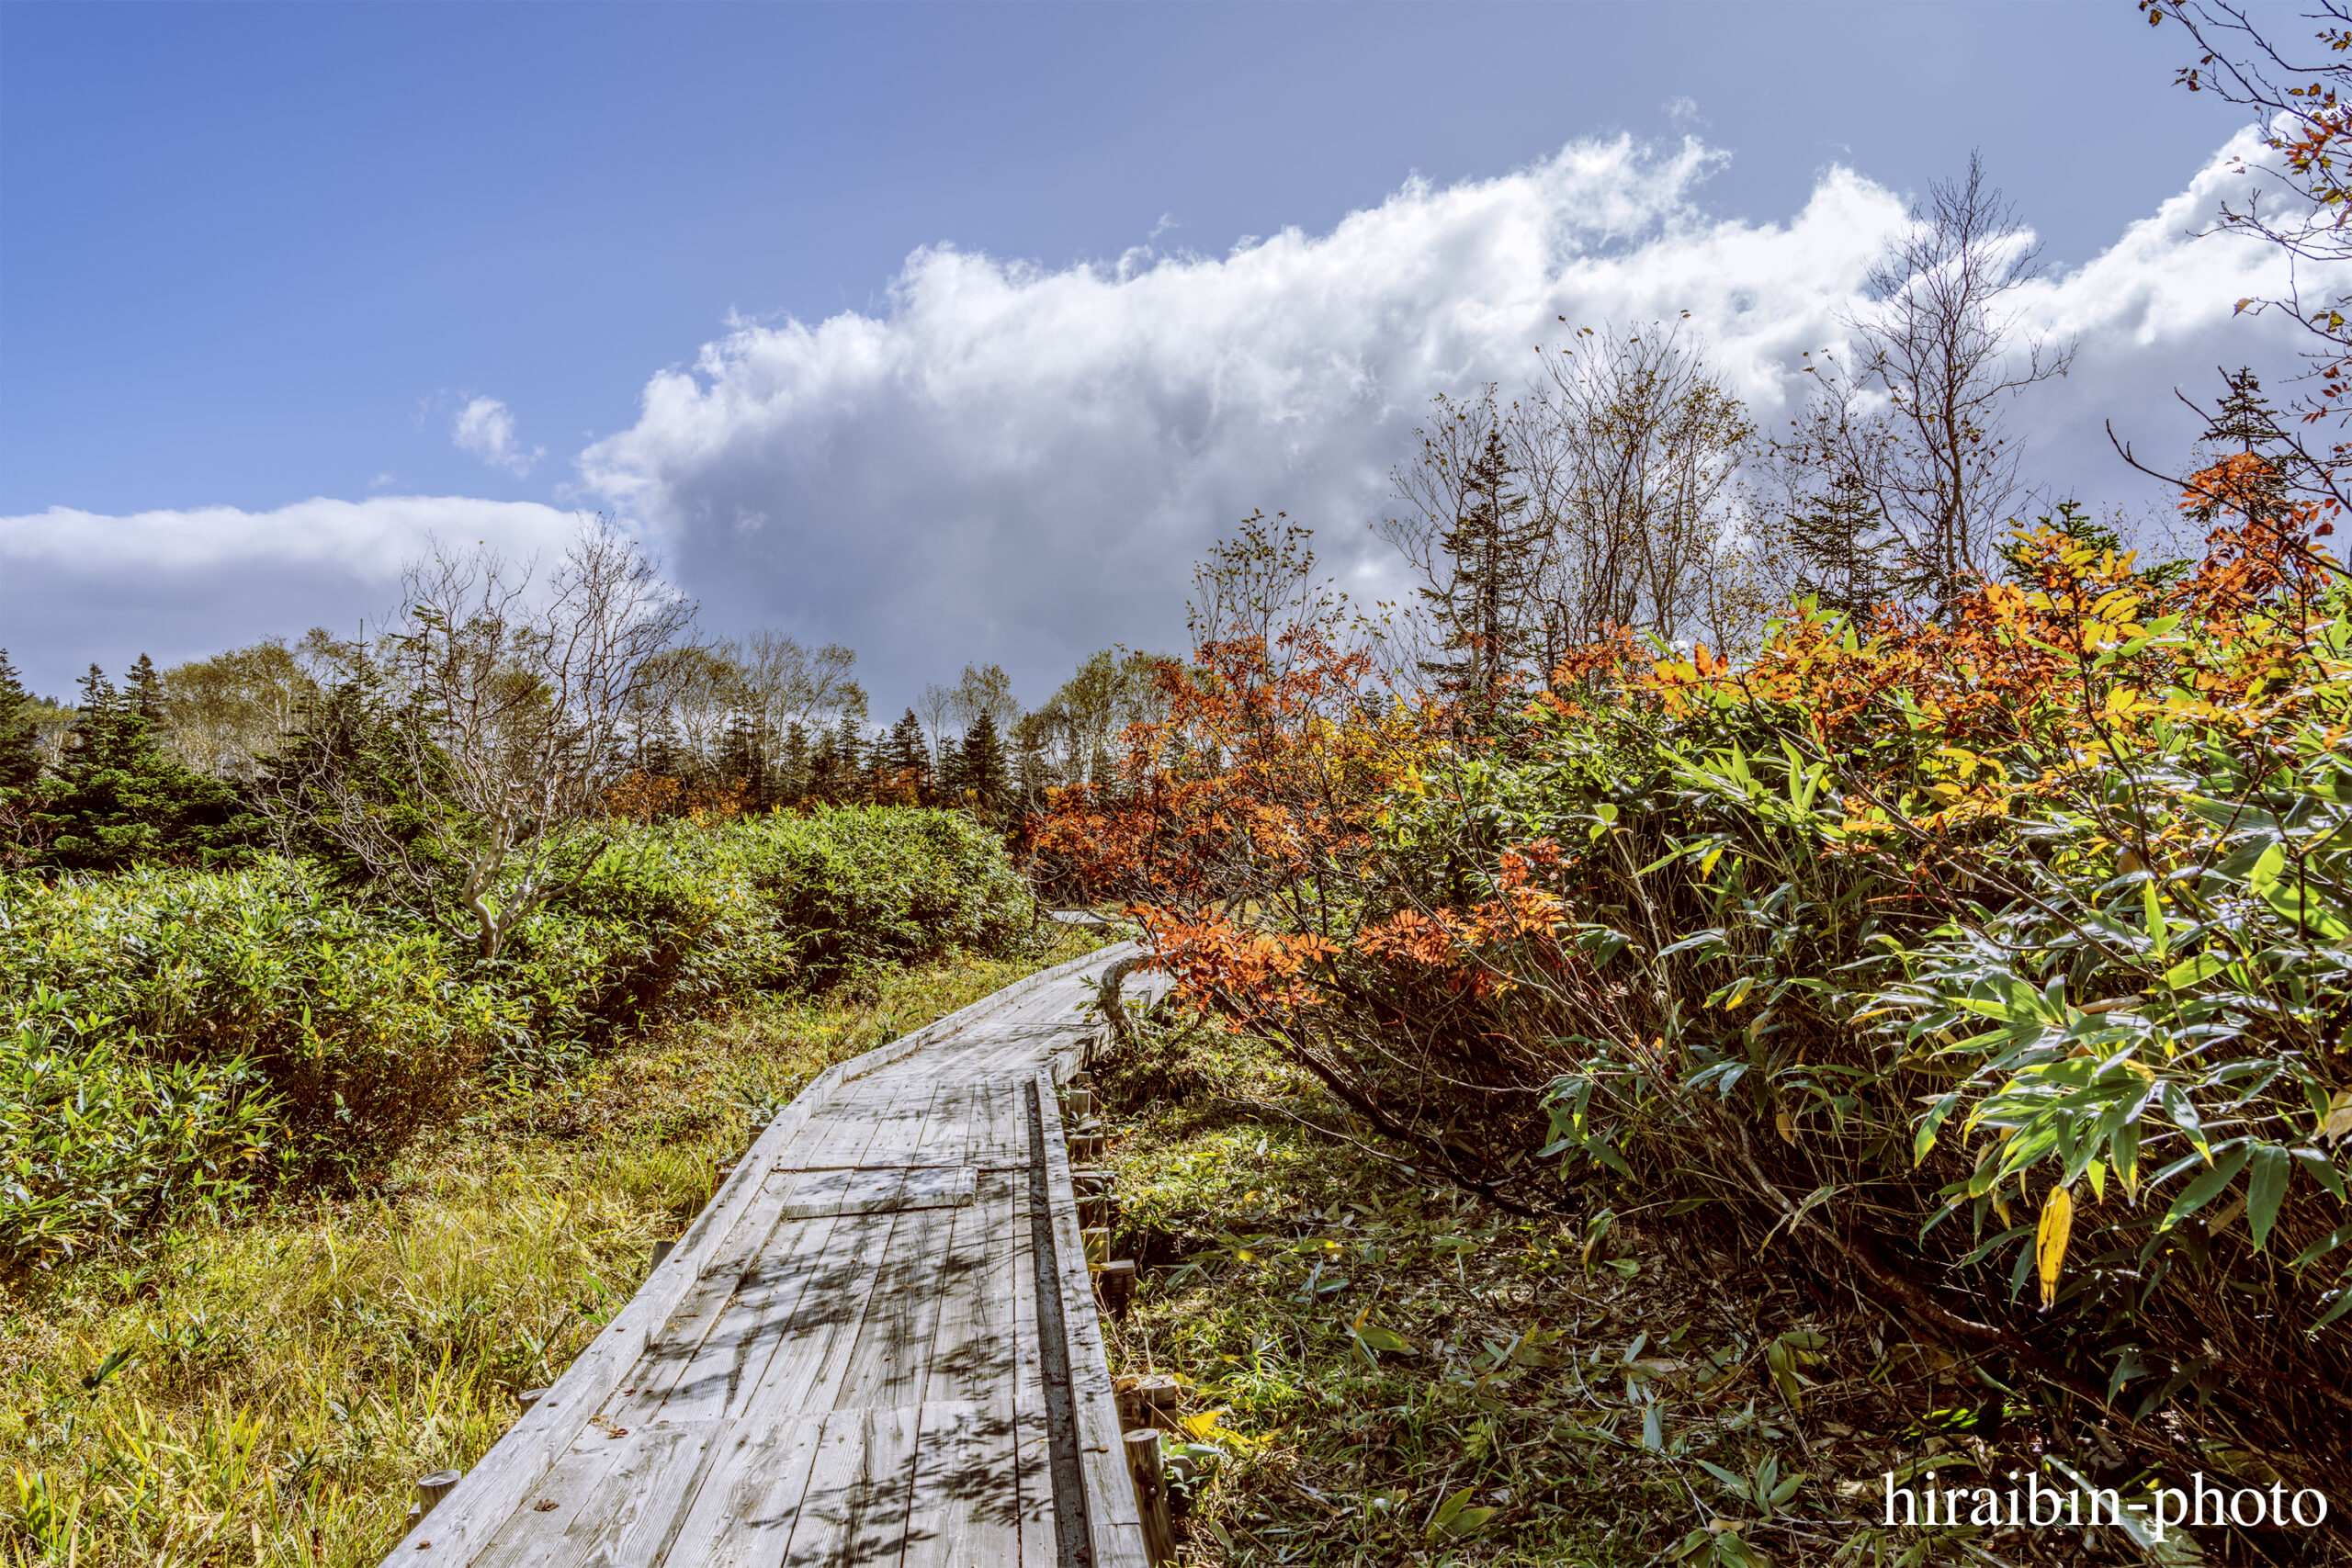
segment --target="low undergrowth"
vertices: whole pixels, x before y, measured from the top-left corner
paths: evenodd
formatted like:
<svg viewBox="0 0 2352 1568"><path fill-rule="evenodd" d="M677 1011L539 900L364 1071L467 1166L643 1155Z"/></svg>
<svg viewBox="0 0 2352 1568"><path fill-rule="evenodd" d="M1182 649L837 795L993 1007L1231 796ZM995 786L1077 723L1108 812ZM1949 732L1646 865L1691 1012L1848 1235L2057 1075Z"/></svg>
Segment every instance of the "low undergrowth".
<svg viewBox="0 0 2352 1568"><path fill-rule="evenodd" d="M712 1193L715 1162L741 1152L748 1129L826 1067L1088 949L1095 939L1072 934L1040 953L1001 960L954 955L918 966L875 970L819 998L767 998L708 1023L659 1030L564 1078L511 1090L481 1088L444 1122L412 1143L364 1200L280 1200L249 1223L189 1224L160 1232L139 1248L19 1274L0 1290L0 1561L153 1568L206 1563L372 1565L398 1540L415 1476L442 1466L469 1467L515 1418L517 1389L549 1382L636 1291L656 1240L677 1233Z"/></svg>
<svg viewBox="0 0 2352 1568"><path fill-rule="evenodd" d="M2251 457L2206 474L2187 502L2211 532L2202 559L2143 565L2074 514L2012 535L2007 568L1939 604L1845 615L1794 603L1740 659L1617 637L1483 692L1392 688L1374 652L1320 624L1206 643L1160 670L1162 716L1129 728L1119 776L1060 796L1037 841L1137 919L1190 1015L1257 1039L1317 1081L1363 1144L1512 1214L1578 1225L1603 1212L1679 1214L1834 1293L1877 1301L2017 1394L2017 1418L2054 1433L2049 1461L2124 1490L2198 1476L2267 1498L2230 1560L2298 1562L2348 1545L2341 1481L2352 1464L2352 580L2314 545L2324 525L2265 489L2277 476ZM2276 1528L2287 1488L2334 1533Z"/></svg>
<svg viewBox="0 0 2352 1568"><path fill-rule="evenodd" d="M144 867L114 876L0 874L0 1269L126 1243L188 1215L229 1216L269 1190L374 1191L413 1139L429 1136L486 1084L557 1082L588 1075L615 1045L716 1010L844 986L953 950L1014 956L1028 943L1035 905L993 834L958 813L873 807L699 823L616 826L612 843L582 880L518 925L495 961L375 887L345 884L323 863L273 856L230 873Z"/></svg>
<svg viewBox="0 0 2352 1568"><path fill-rule="evenodd" d="M1113 1250L1142 1266L1133 1305L1108 1324L1114 1373L1178 1377L1186 1431L1170 1450L1200 1465L1179 1529L1187 1563L1243 1565L1762 1563L1980 1564L2218 1562L2265 1542L2171 1536L2153 1552L2114 1529L1885 1527L1886 1478L1915 1488L1933 1471L1953 1485L2075 1485L2052 1461L2104 1450L2120 1474L2075 1478L2117 1485L2125 1456L2105 1423L2052 1432L2034 1402L2004 1391L2004 1366L1957 1357L1863 1292L1831 1298L1770 1244L1758 1255L1703 1216L1649 1212L1520 1217L1365 1147L1367 1131L1286 1057L1244 1036L1159 1027L1100 1071L1119 1202ZM2332 1542L2301 1532L2267 1543L2278 1562L2334 1562Z"/></svg>

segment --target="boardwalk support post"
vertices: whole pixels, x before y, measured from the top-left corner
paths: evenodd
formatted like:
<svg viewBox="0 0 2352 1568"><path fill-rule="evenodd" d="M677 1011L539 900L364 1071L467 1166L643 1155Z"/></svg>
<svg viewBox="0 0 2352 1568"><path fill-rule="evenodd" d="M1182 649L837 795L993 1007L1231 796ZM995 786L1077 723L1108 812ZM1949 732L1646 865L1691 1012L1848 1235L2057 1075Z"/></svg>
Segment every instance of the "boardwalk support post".
<svg viewBox="0 0 2352 1568"><path fill-rule="evenodd" d="M1156 1425L1171 1432L1182 1432L1176 1411L1181 1387L1173 1377L1156 1375L1138 1379L1136 1391L1142 1416L1136 1425Z"/></svg>
<svg viewBox="0 0 2352 1568"><path fill-rule="evenodd" d="M438 1504L462 1479L462 1472L453 1469L443 1469L432 1472L419 1478L415 1483L420 1514L429 1515Z"/></svg>
<svg viewBox="0 0 2352 1568"><path fill-rule="evenodd" d="M1136 1265L1131 1258L1104 1261L1095 1271L1095 1279L1104 1304L1117 1314L1124 1314L1136 1274Z"/></svg>
<svg viewBox="0 0 2352 1568"><path fill-rule="evenodd" d="M1098 987L1098 1010L1104 1019L1110 1044L1114 1050L1123 1049L1133 1043L1133 1027L1120 999L1121 986L1127 975L1143 961L1138 955L1118 959L1104 968Z"/></svg>
<svg viewBox="0 0 2352 1568"><path fill-rule="evenodd" d="M1176 1562L1176 1552L1162 1468L1159 1431L1145 1427L1124 1434L1126 1462L1134 1484L1148 1559L1154 1566Z"/></svg>

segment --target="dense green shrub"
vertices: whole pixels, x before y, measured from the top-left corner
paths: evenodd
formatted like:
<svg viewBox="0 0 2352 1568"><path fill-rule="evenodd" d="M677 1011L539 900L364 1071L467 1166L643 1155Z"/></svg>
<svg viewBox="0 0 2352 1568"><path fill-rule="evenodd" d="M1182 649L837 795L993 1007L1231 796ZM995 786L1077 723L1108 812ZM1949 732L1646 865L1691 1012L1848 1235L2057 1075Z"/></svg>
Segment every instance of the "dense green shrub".
<svg viewBox="0 0 2352 1568"><path fill-rule="evenodd" d="M237 872L200 873L145 866L114 877L0 875L0 1253L48 1250L163 1217L189 1201L228 1206L266 1176L362 1182L471 1080L555 1072L656 1022L755 991L812 987L955 948L1000 954L1016 950L1034 927L1033 903L996 839L964 817L933 811L874 807L741 820L714 828L682 822L624 829L581 884L536 913L497 961L479 962L467 944L346 887L313 862L270 857Z"/></svg>
<svg viewBox="0 0 2352 1568"><path fill-rule="evenodd" d="M796 945L795 958L814 983L828 983L873 964L912 961L956 947L989 953L1008 952L1033 925L1035 911L1028 889L1011 865L999 837L961 813L880 807L823 810L806 818L773 817L714 840L714 846L737 854Z"/></svg>
<svg viewBox="0 0 2352 1568"><path fill-rule="evenodd" d="M219 1063L143 1061L115 1042L78 1047L67 1019L56 1040L30 1023L20 1023L0 1045L0 1254L26 1255L73 1249L92 1238L136 1233L161 1218L193 1208L218 1213L246 1199L264 1174L278 1107L250 1064L239 1057Z"/></svg>
<svg viewBox="0 0 2352 1568"><path fill-rule="evenodd" d="M120 1061L204 1067L239 1062L278 1097L271 1150L277 1167L363 1168L376 1152L395 1145L445 1101L457 1078L497 1048L526 1044L535 1010L510 987L465 974L466 954L435 931L405 924L334 893L309 863L273 859L233 873L200 874L145 866L115 877L69 877L49 884L21 874L0 883L0 967L13 977L0 1011L22 1059L51 1050L57 1028L34 1029L38 1019L68 1014L80 1048L107 1047Z"/></svg>

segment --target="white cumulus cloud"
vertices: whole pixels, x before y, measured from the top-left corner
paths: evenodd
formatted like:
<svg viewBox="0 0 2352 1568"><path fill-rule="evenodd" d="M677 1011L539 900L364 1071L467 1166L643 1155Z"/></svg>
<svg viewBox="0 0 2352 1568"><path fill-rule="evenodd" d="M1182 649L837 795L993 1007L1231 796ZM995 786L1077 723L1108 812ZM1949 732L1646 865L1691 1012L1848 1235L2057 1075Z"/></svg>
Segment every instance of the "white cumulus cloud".
<svg viewBox="0 0 2352 1568"><path fill-rule="evenodd" d="M545 447L534 446L526 451L517 440L513 414L500 399L476 395L458 412L453 425L452 443L459 449L480 457L485 464L524 477L545 453Z"/></svg>
<svg viewBox="0 0 2352 1568"><path fill-rule="evenodd" d="M1839 344L1870 263L1905 220L1905 199L1843 168L1825 169L1803 208L1775 222L1723 220L1709 208L1707 183L1727 156L1693 138L1657 148L1621 138L1583 143L1504 176L1441 186L1414 180L1319 235L1291 230L1215 254L1137 250L1111 262L1050 268L935 245L910 255L878 308L812 321L733 321L687 366L651 376L636 422L579 455L583 485L649 532L716 630L767 626L856 647L877 697L890 707L969 660L1001 660L1034 703L1095 647L1176 645L1192 561L1252 507L1315 525L1327 561L1364 592L1397 593L1392 556L1369 534L1431 394L1520 383L1571 326L1690 316L1689 326L1767 428L1792 412L1804 353ZM0 641L51 690L89 659L175 658L384 611L396 573L430 536L546 552L571 532L571 513L529 504L384 495L251 512L217 508L108 517L63 509L0 520ZM2080 342L2073 376L2035 389L2015 411L2029 478L2089 502L2162 503L2109 450L2105 421L2160 461L2178 457L2196 430L2171 389L2211 393L2216 367L2252 364L2282 390L2301 349L2291 322L2232 316L2236 299L2278 290L2281 259L2253 243L2192 236L2243 179L2229 165L2256 149L2241 137L2098 257L2016 296L2025 326ZM458 444L500 466L530 465L503 402L474 397L457 418Z"/></svg>
<svg viewBox="0 0 2352 1568"><path fill-rule="evenodd" d="M32 687L62 695L83 666L95 660L115 672L142 650L166 664L276 635L294 637L322 623L345 635L392 609L401 566L424 555L434 541L464 548L481 541L514 558L554 557L577 525L576 514L538 504L451 497L379 496L357 502L317 498L266 512L214 507L111 516L61 507L0 520L0 633Z"/></svg>
<svg viewBox="0 0 2352 1568"><path fill-rule="evenodd" d="M1368 536L1430 395L1520 381L1572 325L1690 316L1714 359L1768 426L1789 412L1803 352L1838 344L1871 262L1906 220L1904 199L1841 167L1824 171L1804 209L1779 222L1726 221L1709 213L1704 183L1725 158L1692 138L1660 149L1621 138L1581 143L1510 175L1441 187L1416 181L1319 236L1291 230L1219 255L1130 254L1115 263L1046 268L933 246L910 256L879 310L777 323L735 321L687 367L652 377L636 424L590 446L580 459L587 483L660 529L685 579L722 624L770 623L859 647L885 700L975 658L1004 660L1033 701L1082 652L1110 643L1164 647L1178 637L1191 561L1239 515L1261 505L1318 526L1328 558L1368 588L1394 587L1385 550ZM2236 299L2278 285L2277 255L2246 243L2189 237L2229 187L2233 142L2177 197L2081 269L2032 286L2018 298L2029 326L2082 339L2075 372L2019 409L2029 469L2060 493L2148 497L2109 451L2101 420L2172 452L2186 436L2169 389L2204 386L2215 363L2291 364L2283 331L2230 316Z"/></svg>

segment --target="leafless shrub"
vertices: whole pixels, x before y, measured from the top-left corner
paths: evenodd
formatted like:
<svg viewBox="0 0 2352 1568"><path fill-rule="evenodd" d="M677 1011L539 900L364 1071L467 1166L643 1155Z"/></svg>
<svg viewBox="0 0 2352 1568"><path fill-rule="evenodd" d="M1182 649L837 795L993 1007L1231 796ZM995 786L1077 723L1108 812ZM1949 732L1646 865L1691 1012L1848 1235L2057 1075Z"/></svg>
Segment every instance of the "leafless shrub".
<svg viewBox="0 0 2352 1568"><path fill-rule="evenodd" d="M545 580L483 546L417 561L403 575L403 605L366 674L368 718L348 746L313 746L301 771L267 794L274 814L298 813L387 886L493 957L531 911L580 879L609 841L600 795L621 764L626 721L691 623L695 609L663 581L638 545L605 519L585 525Z"/></svg>

